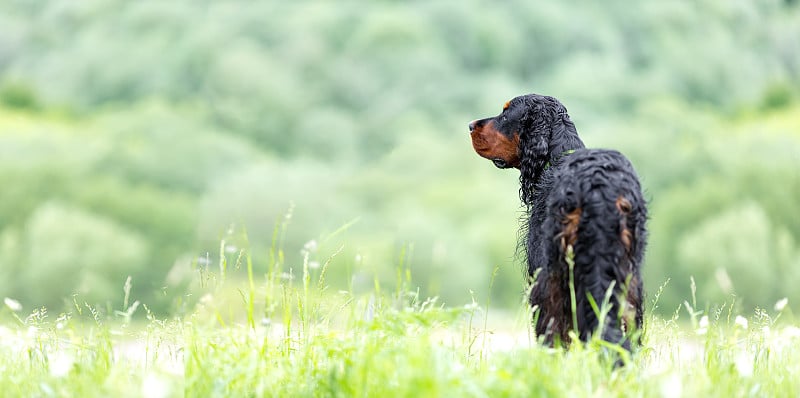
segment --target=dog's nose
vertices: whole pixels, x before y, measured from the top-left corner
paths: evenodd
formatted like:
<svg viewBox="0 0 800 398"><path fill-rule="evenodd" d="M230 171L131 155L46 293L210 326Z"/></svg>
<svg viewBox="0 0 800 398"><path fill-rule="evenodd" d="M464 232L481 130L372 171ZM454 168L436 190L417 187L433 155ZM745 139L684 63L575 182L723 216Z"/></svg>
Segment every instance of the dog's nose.
<svg viewBox="0 0 800 398"><path fill-rule="evenodd" d="M477 121L474 121L470 122L468 126L469 126L469 132L471 133L475 129Z"/></svg>

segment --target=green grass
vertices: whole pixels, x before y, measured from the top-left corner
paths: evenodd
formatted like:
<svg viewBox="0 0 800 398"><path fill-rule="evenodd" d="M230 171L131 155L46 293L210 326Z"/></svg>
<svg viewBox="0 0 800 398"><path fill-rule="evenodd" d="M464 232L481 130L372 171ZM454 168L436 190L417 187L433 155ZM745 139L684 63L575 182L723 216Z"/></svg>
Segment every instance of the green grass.
<svg viewBox="0 0 800 398"><path fill-rule="evenodd" d="M569 351L541 348L528 333L528 314L508 315L477 303L455 308L441 305L434 299L423 300L414 292L408 271L399 266L397 287L389 293L376 286L372 292L330 291L324 283L326 263L314 271L306 260L300 272L285 272L277 259L265 276L254 276L247 254L239 254L232 265L222 258L218 273L202 275L204 294L189 314L163 320L129 297L130 281L125 286L124 309L107 313L75 299L71 308L63 314L51 315L41 308L25 316L17 303L7 298L0 312L0 386L3 396L114 397L230 396L235 397L570 397L599 396L686 397L800 396L800 330L792 322L791 309L783 303L770 311L760 310L747 318L736 314L733 305L725 305L706 313L687 303L670 319L648 317L643 348L622 369L615 369L603 343L573 344ZM239 266L248 272L240 281L226 274Z"/></svg>

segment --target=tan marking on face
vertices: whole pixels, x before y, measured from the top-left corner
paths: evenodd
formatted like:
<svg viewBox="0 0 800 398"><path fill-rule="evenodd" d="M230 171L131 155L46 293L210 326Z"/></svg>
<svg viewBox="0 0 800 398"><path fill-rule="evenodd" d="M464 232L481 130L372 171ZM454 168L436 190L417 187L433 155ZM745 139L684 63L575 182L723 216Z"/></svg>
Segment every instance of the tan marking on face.
<svg viewBox="0 0 800 398"><path fill-rule="evenodd" d="M481 126L478 126L470 133L474 150L482 157L492 160L497 159L503 159L509 167L519 168L520 163L519 150L519 135L515 133L511 139L495 129L492 120Z"/></svg>
<svg viewBox="0 0 800 398"><path fill-rule="evenodd" d="M504 104L502 109L505 110L509 108L510 102L509 100L508 102L504 102L506 103Z"/></svg>

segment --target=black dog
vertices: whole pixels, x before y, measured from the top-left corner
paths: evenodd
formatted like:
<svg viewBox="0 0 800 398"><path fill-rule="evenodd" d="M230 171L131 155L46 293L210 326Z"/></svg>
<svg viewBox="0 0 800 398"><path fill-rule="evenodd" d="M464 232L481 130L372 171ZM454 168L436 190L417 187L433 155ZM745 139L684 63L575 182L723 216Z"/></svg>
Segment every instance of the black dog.
<svg viewBox="0 0 800 398"><path fill-rule="evenodd" d="M473 147L479 155L490 160L499 168L518 168L520 172L520 197L526 208L523 233L529 280L532 284L529 301L534 310L535 333L548 345L570 344L569 330L575 330L584 342L596 331L603 340L631 349L631 341L638 343L643 320L643 292L640 271L647 235L645 226L647 211L637 176L630 162L620 153L612 150L586 149L564 107L556 98L532 94L515 98L506 103L498 116L474 121L469 126ZM603 312L604 299L609 301Z"/></svg>

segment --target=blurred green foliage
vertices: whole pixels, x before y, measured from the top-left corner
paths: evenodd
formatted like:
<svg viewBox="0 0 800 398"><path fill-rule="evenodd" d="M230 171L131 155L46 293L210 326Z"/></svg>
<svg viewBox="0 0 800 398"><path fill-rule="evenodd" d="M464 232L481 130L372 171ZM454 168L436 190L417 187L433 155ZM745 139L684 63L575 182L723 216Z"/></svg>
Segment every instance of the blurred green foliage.
<svg viewBox="0 0 800 398"><path fill-rule="evenodd" d="M494 303L512 306L520 304L524 283L515 253L519 212L516 173L499 171L473 154L465 131L469 120L497 113L503 102L519 94L538 91L562 99L588 146L617 148L633 159L651 200L651 237L645 272L650 291L670 279L659 306L668 313L689 296L689 278L695 276L703 304L736 295L747 306L768 306L781 297L800 298L792 284L800 278L800 40L800 10L793 2L763 1L537 3L520 0L494 4L472 1L338 3L330 2L133 2L101 1L4 1L0 5L0 294L30 305L58 305L75 292L95 302L121 299L125 276L134 276L134 296L163 311L177 308L172 299L185 292L197 268L216 268L221 255L233 264L241 248L250 247L257 271L268 267L275 228L292 215L280 244L284 268L298 274L306 241L311 262L329 262L328 281L352 289L395 280L398 264L408 265L424 293L437 294L453 305L487 294L494 266L500 267L492 291Z"/></svg>

